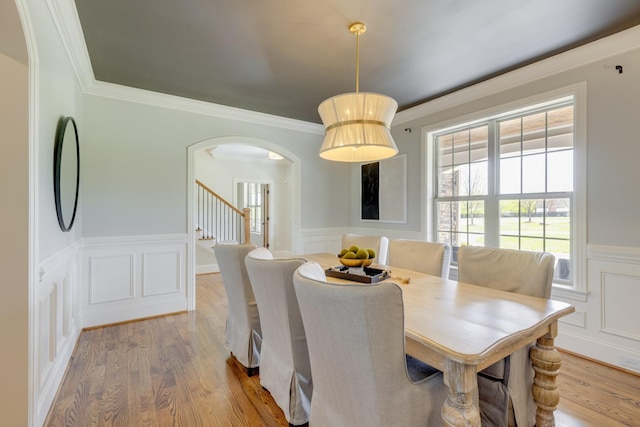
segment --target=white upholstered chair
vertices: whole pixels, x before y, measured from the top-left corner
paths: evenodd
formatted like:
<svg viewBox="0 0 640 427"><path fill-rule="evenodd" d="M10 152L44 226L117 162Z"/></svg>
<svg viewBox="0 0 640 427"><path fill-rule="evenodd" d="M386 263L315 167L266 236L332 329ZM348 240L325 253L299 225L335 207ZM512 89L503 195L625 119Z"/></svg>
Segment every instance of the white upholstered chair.
<svg viewBox="0 0 640 427"><path fill-rule="evenodd" d="M458 249L458 281L546 299L550 298L554 270L555 258L552 254L541 252L530 252L516 250L466 246ZM484 370L478 375L480 406L483 425L508 426L514 425L527 427L535 425L536 406L532 396L532 389L534 372L529 359L529 350L533 343Z"/></svg>
<svg viewBox="0 0 640 427"><path fill-rule="evenodd" d="M403 300L401 288L394 283L365 284L333 284L321 279L325 274L318 264L310 262L302 265L293 275L294 284L306 333L314 385L309 424L314 427L391 426L442 426L441 409L447 395L447 390L441 373L413 359L408 363L405 352Z"/></svg>
<svg viewBox="0 0 640 427"><path fill-rule="evenodd" d="M451 256L451 245L445 244L406 239L392 239L389 241L388 256L388 265L395 267L407 269L441 277L447 279L449 276L449 272Z"/></svg>
<svg viewBox="0 0 640 427"><path fill-rule="evenodd" d="M245 266L245 258L248 253L257 247L252 244L216 244L213 248L222 278L228 301L228 314L225 332L225 342L233 356L246 368L249 376L255 374L260 363L260 351L262 339L258 309Z"/></svg>
<svg viewBox="0 0 640 427"><path fill-rule="evenodd" d="M348 248L353 245L355 245L361 248L370 248L376 250L376 257L374 258L374 262L387 265L387 258L389 239L384 236L370 236L348 233L342 235L342 248Z"/></svg>
<svg viewBox="0 0 640 427"><path fill-rule="evenodd" d="M307 261L297 258L285 259L273 259L272 253L267 248L258 248L248 253L245 261L247 270L258 306L263 339L261 348L260 379L261 385L270 392L275 401L282 410L290 426L306 424L308 420L312 391L311 371L305 333L293 284L293 274L297 268Z"/></svg>

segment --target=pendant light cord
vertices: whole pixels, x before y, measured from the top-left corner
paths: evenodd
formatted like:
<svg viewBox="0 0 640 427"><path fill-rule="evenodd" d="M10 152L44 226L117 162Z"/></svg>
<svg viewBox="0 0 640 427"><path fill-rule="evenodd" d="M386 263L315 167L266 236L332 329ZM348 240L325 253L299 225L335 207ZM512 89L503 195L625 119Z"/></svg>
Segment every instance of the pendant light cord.
<svg viewBox="0 0 640 427"><path fill-rule="evenodd" d="M360 31L356 31L356 87L355 92L358 93L359 91L359 41Z"/></svg>

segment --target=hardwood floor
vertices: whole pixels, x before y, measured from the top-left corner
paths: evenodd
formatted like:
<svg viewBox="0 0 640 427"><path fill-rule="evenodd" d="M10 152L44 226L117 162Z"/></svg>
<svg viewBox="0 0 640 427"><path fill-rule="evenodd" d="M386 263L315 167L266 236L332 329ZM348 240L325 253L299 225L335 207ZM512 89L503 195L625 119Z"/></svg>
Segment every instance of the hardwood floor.
<svg viewBox="0 0 640 427"><path fill-rule="evenodd" d="M286 419L269 394L259 385L259 376L247 377L244 369L230 355L224 344L224 332L227 304L226 297L219 273L197 276L197 311L83 331L76 346L64 379L45 423L47 427L60 426L182 426L186 427L207 426L288 426ZM560 427L592 427L640 426L640 377L563 352L563 366L557 383L562 397L556 414L556 425Z"/></svg>

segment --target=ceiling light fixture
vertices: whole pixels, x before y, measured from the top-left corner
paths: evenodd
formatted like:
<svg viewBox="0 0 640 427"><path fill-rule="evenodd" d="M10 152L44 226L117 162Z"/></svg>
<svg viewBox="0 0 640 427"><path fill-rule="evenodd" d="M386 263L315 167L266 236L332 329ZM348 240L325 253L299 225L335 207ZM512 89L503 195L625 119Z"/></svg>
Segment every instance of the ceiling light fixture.
<svg viewBox="0 0 640 427"><path fill-rule="evenodd" d="M390 132L390 125L398 106L395 100L387 96L375 93L359 92L359 36L366 31L366 25L360 22L349 25L349 31L356 36L356 88L355 92L338 95L327 99L319 105L318 111L326 130L324 140L319 153L320 157L329 160L347 162L363 162L380 160L394 156L398 151Z"/></svg>

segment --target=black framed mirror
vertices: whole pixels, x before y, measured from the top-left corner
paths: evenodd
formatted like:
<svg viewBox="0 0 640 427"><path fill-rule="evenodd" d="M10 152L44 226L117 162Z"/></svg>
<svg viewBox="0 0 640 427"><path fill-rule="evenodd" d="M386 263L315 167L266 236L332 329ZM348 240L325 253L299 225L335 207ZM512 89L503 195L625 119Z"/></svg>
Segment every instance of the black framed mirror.
<svg viewBox="0 0 640 427"><path fill-rule="evenodd" d="M54 150L54 166L53 171L55 203L58 222L62 231L69 231L73 226L76 216L78 203L80 172L80 164L79 141L77 129L75 121L71 116L60 118L57 126Z"/></svg>

